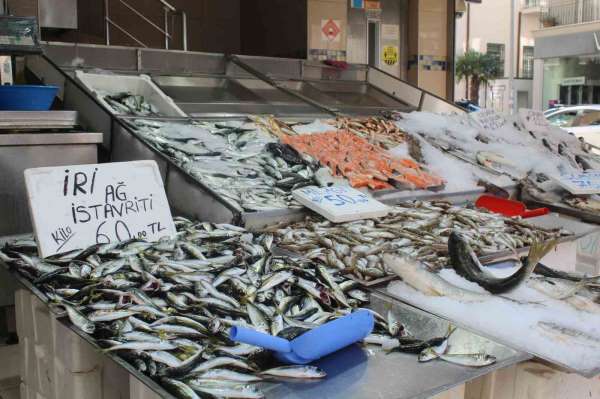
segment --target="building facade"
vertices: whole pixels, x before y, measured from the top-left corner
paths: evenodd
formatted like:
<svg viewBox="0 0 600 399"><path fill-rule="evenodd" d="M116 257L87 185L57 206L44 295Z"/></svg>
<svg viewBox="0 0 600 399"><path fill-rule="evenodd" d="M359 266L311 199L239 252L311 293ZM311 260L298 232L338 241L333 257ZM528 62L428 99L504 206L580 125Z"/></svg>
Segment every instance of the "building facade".
<svg viewBox="0 0 600 399"><path fill-rule="evenodd" d="M42 23L42 40L105 44L127 46L165 47L165 37L161 30L167 31L172 39L166 41L171 49L182 49L182 31L187 33L187 49L195 51L293 58L306 58L316 61L330 60L369 64L446 99L453 99L454 14L455 0L167 0L178 12L166 14L163 3L158 0L112 1L62 0L63 9L58 13L52 13L53 17L69 12L73 15L74 23L68 27ZM43 5L54 0L8 0L9 9L16 15L34 15L46 22ZM185 12L187 19L184 25L180 12Z"/></svg>
<svg viewBox="0 0 600 399"><path fill-rule="evenodd" d="M478 3L458 1L456 19L456 39L455 58L461 56L468 48L483 53L490 53L499 58L501 65L498 76L488 84L480 87L480 105L501 112L509 112L511 108L509 80L512 62L513 68L513 80L514 100L517 108L526 108L531 107L533 100L534 44L533 32L538 29L540 24L539 15L534 4L535 0L522 0L517 2L514 12L515 46L512 54L510 50L511 30L511 0L484 0ZM464 80L460 81L455 80L455 100L467 98L467 84Z"/></svg>
<svg viewBox="0 0 600 399"><path fill-rule="evenodd" d="M371 65L444 98L453 99L453 90L454 0L308 0L308 58L319 60L330 58L351 62ZM335 26L331 36L324 34L323 28L332 20ZM337 27L340 33L334 36Z"/></svg>
<svg viewBox="0 0 600 399"><path fill-rule="evenodd" d="M600 104L600 0L540 0L540 13L541 27L533 33L535 38L534 85L534 108L544 110L558 104L569 105L592 104Z"/></svg>

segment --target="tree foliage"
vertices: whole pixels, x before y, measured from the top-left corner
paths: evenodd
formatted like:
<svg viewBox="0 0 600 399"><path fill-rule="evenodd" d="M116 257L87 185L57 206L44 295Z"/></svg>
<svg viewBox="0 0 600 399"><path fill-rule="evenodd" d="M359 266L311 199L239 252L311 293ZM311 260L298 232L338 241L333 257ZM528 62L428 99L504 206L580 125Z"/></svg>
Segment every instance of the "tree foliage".
<svg viewBox="0 0 600 399"><path fill-rule="evenodd" d="M474 50L468 50L463 55L459 56L456 62L455 73L459 81L463 79L470 83L469 98L471 101L477 104L479 103L479 88L482 83L486 83L496 78L500 71L500 59L494 55L482 53Z"/></svg>

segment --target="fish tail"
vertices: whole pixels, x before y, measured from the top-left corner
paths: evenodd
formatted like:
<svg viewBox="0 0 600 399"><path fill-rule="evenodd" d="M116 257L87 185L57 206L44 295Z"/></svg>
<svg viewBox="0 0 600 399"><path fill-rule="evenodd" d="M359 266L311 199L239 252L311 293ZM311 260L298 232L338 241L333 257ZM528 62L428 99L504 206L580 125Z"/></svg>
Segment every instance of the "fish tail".
<svg viewBox="0 0 600 399"><path fill-rule="evenodd" d="M535 267L544 256L548 254L551 250L555 248L557 244L557 240L555 239L544 242L536 240L531 244L530 250L527 256L527 264L528 272L526 277L529 277L533 271Z"/></svg>
<svg viewBox="0 0 600 399"><path fill-rule="evenodd" d="M448 327L447 334L446 332L445 338L449 338L451 335L452 334L456 331L457 327L452 324L449 324Z"/></svg>

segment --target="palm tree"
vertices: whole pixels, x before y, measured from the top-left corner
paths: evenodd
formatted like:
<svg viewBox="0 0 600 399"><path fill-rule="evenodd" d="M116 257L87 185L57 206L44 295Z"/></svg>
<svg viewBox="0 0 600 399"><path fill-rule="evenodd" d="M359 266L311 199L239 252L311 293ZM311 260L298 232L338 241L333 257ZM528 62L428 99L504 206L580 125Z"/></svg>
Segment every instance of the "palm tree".
<svg viewBox="0 0 600 399"><path fill-rule="evenodd" d="M500 70L500 62L499 58L493 55L481 53L474 50L467 50L462 56L458 57L456 64L456 77L460 80L465 79L468 86L470 82L469 99L476 104L479 104L479 88L482 83L487 83L497 77Z"/></svg>

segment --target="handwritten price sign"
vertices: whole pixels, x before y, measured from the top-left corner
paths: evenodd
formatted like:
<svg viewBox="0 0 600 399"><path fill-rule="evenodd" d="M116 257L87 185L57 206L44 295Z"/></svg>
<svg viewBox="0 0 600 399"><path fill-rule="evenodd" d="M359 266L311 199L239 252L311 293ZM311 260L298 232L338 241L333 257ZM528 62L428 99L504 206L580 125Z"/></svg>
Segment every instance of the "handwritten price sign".
<svg viewBox="0 0 600 399"><path fill-rule="evenodd" d="M84 248L94 244L101 244L118 242L134 239L153 241L165 236L173 237L176 233L158 167L154 161L130 162L27 169L25 173L30 209L39 250L42 257Z"/></svg>
<svg viewBox="0 0 600 399"><path fill-rule="evenodd" d="M563 188L575 195L594 194L600 193L600 171L586 171L584 172L567 175L563 175L555 179Z"/></svg>
<svg viewBox="0 0 600 399"><path fill-rule="evenodd" d="M502 115L490 109L484 109L468 114L482 127L487 130L495 130L500 128L504 126L507 122L506 118Z"/></svg>
<svg viewBox="0 0 600 399"><path fill-rule="evenodd" d="M322 187L310 186L295 190L292 194L296 200L308 208L320 214L333 222L343 222L384 216L389 212L389 208L385 205L375 200L368 195L360 191L347 186L340 186Z"/></svg>

